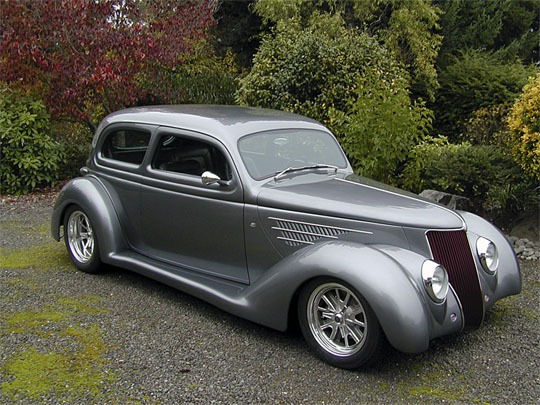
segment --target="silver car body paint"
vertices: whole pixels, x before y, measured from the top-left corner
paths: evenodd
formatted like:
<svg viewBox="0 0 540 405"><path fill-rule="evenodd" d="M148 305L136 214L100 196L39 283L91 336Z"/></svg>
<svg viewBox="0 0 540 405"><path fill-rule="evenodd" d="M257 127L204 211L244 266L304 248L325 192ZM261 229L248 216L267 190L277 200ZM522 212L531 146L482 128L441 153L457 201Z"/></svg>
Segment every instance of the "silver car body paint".
<svg viewBox="0 0 540 405"><path fill-rule="evenodd" d="M433 338L461 331L466 324L462 300L452 287L443 303L438 304L430 299L422 284L421 267L425 260L433 260L432 243L427 237L430 232L464 232L470 247L468 252L455 251L456 255L471 255L474 262L472 279L478 280L482 305L479 317L498 299L521 292L521 279L517 259L505 238L495 227L473 214L453 211L409 193L354 175L349 163L337 171L320 169L298 174L256 180L247 172L237 142L244 136L264 131L290 129L310 129L329 133L326 128L311 119L277 111L242 107L212 106L160 106L128 109L106 117L99 126L93 141L93 149L83 176L68 183L58 197L52 219L52 236L59 241L64 212L73 204L80 206L92 220L100 245L101 261L134 271L184 291L238 316L280 330L287 329L291 308L302 285L317 277L330 277L347 282L361 292L373 309L390 343L399 350L412 353L425 350ZM222 153L230 166L231 180L222 184L203 185L200 177L160 171L152 167L152 157L157 148L157 139L178 134L193 139L204 140ZM137 165L112 162L102 154L103 139L108 132L120 128L139 128L152 134L143 162ZM492 240L500 250L499 271L493 277L483 271L474 248L479 236Z"/></svg>

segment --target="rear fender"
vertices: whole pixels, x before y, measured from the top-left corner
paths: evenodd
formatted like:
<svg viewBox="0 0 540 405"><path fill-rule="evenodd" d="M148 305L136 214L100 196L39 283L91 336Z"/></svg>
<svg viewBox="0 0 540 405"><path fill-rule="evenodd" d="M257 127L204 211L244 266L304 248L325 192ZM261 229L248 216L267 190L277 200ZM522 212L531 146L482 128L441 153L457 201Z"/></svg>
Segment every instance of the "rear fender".
<svg viewBox="0 0 540 405"><path fill-rule="evenodd" d="M61 239L60 228L63 224L65 212L69 206L76 205L82 208L88 216L92 224L99 242L101 260L105 263L109 262L110 256L115 253L126 249L127 245L115 208L109 195L99 180L92 176L86 176L74 179L65 185L57 198L52 216L51 225L51 232L54 239L58 241Z"/></svg>

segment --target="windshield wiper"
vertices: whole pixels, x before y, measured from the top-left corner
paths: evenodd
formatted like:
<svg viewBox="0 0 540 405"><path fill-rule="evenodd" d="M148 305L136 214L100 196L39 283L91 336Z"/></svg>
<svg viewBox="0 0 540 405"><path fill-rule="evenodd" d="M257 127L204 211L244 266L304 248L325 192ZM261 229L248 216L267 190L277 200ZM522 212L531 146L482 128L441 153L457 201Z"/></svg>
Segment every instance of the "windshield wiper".
<svg viewBox="0 0 540 405"><path fill-rule="evenodd" d="M336 173L339 167L331 165L325 164L315 164L317 165L313 165L298 167L289 167L281 171L275 173L274 180L278 180L278 179L286 174L299 171L314 169L322 169L326 168L333 169Z"/></svg>

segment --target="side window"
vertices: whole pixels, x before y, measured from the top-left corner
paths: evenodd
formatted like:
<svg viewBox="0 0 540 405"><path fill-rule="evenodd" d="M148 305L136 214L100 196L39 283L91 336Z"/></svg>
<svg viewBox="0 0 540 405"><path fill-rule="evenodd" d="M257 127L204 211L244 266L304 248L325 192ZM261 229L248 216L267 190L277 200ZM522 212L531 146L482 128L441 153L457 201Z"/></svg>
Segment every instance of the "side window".
<svg viewBox="0 0 540 405"><path fill-rule="evenodd" d="M108 134L102 146L102 155L103 157L128 163L137 164L141 164L149 144L151 134L149 132L138 130L118 130Z"/></svg>
<svg viewBox="0 0 540 405"><path fill-rule="evenodd" d="M160 137L157 151L151 166L155 169L197 176L201 176L206 171L210 171L217 175L223 180L229 180L232 178L230 168L224 155L218 148L206 142L185 137L168 135Z"/></svg>

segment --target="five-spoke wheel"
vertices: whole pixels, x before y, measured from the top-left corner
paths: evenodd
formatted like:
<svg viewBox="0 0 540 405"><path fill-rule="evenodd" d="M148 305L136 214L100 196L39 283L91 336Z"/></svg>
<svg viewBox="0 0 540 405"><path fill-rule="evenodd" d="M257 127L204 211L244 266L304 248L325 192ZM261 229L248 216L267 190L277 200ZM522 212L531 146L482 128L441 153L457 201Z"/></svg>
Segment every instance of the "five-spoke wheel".
<svg viewBox="0 0 540 405"><path fill-rule="evenodd" d="M91 273L98 271L101 265L99 254L98 242L89 218L81 208L74 206L68 209L64 218L64 232L65 244L73 262L80 270Z"/></svg>
<svg viewBox="0 0 540 405"><path fill-rule="evenodd" d="M374 358L378 350L380 337L380 329L377 319L365 299L354 289L344 282L326 279L317 279L307 284L301 292L299 299L298 315L302 332L306 340L315 351L326 361L338 367L347 368L357 368L369 364Z"/></svg>

